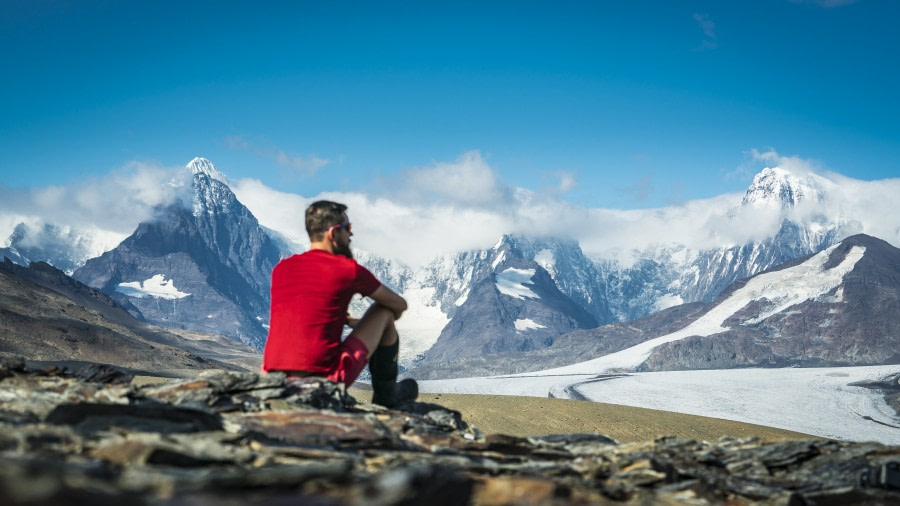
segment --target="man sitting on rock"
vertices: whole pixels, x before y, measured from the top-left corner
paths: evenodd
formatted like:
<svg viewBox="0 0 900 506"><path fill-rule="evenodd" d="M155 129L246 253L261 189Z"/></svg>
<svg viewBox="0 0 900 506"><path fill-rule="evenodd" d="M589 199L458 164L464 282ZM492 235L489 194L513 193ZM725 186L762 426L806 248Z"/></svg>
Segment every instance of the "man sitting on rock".
<svg viewBox="0 0 900 506"><path fill-rule="evenodd" d="M352 228L346 213L347 206L329 201L316 201L308 207L305 214L305 225L311 242L309 251L284 259L276 265L272 274L270 327L263 358L263 371L282 371L291 376L319 376L351 386L368 362L374 391L372 402L390 408L416 399L419 390L414 379L396 382L399 339L394 323L408 307L406 301L384 285L369 271L354 260L350 247ZM369 297L374 301L361 319L351 318L347 311L352 296L357 293ZM353 330L342 343L341 336L345 323Z"/></svg>

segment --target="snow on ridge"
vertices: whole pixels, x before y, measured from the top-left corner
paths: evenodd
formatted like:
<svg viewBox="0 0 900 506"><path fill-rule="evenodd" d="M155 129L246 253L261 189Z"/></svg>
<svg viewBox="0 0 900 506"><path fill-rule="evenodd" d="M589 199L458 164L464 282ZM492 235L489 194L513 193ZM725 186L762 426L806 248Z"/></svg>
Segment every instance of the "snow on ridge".
<svg viewBox="0 0 900 506"><path fill-rule="evenodd" d="M674 294L667 293L657 298L654 304L654 311L656 312L685 303L682 297L678 295Z"/></svg>
<svg viewBox="0 0 900 506"><path fill-rule="evenodd" d="M139 298L153 297L168 300L173 300L186 297L192 294L179 291L174 285L174 280L166 280L163 274L157 274L142 282L139 281L119 283L115 288L115 290L127 296Z"/></svg>
<svg viewBox="0 0 900 506"><path fill-rule="evenodd" d="M497 289L503 294L521 300L528 298L538 298L540 297L524 285L529 284L533 285L531 279L536 273L535 269L526 269L508 268L497 275L496 282Z"/></svg>
<svg viewBox="0 0 900 506"><path fill-rule="evenodd" d="M755 324L806 300L816 299L828 293L840 284L846 274L850 272L865 253L865 247L854 246L838 266L824 270L825 263L839 244L825 250L796 266L759 275L748 280L744 286L734 292L730 296L683 329L644 342L629 348L591 360L559 368L544 370L533 374L541 375L561 374L599 373L613 369L635 369L649 357L653 349L661 345L693 336L708 336L721 333L731 328L722 326L726 320L753 301L766 301L769 305L754 318L747 320L743 324Z"/></svg>
<svg viewBox="0 0 900 506"><path fill-rule="evenodd" d="M191 170L193 174L204 174L223 183L228 184L228 180L226 176L216 169L216 168L210 160L200 157L196 157L188 163L186 167Z"/></svg>
<svg viewBox="0 0 900 506"><path fill-rule="evenodd" d="M742 201L743 205L784 205L792 207L806 201L823 201L829 188L833 184L830 180L811 172L799 175L780 167L767 167L755 176Z"/></svg>
<svg viewBox="0 0 900 506"><path fill-rule="evenodd" d="M534 321L530 319L524 318L526 319L518 319L513 323L517 331L521 332L525 330L547 328L543 325L539 324Z"/></svg>
<svg viewBox="0 0 900 506"><path fill-rule="evenodd" d="M506 252L505 250L501 251L499 255L494 259L491 266L492 270L495 269L504 261Z"/></svg>
<svg viewBox="0 0 900 506"><path fill-rule="evenodd" d="M555 262L555 258L553 252L549 249L544 249L537 253L534 257L534 261L538 263L541 267L548 271L549 274L555 279L556 275Z"/></svg>

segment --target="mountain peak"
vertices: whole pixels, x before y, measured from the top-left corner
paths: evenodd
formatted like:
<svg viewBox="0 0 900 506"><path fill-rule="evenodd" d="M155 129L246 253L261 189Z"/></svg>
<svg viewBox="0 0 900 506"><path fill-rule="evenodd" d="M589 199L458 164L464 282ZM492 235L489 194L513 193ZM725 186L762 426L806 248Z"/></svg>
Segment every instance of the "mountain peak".
<svg viewBox="0 0 900 506"><path fill-rule="evenodd" d="M202 157L196 157L186 167L192 172L193 204L193 215L198 216L206 214L213 215L230 212L235 208L242 208L229 186L228 178L215 168L212 162Z"/></svg>
<svg viewBox="0 0 900 506"><path fill-rule="evenodd" d="M778 205L782 207L793 207L804 201L823 201L825 194L825 186L829 181L811 172L803 175L799 175L779 167L771 168L767 167L755 176L742 201L742 205Z"/></svg>
<svg viewBox="0 0 900 506"><path fill-rule="evenodd" d="M212 179L214 179L227 184L228 182L227 177L219 171L216 168L210 160L200 157L196 157L188 163L186 167L195 175L202 174L207 176Z"/></svg>

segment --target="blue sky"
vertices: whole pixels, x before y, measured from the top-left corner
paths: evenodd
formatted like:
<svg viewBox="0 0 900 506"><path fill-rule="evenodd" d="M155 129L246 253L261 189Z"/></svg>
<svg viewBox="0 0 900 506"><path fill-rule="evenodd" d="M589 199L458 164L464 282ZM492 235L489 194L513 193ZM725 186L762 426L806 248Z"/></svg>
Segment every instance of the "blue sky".
<svg viewBox="0 0 900 506"><path fill-rule="evenodd" d="M749 154L756 148L816 160L820 167L865 180L900 177L900 3L891 0L823 1L444 2L164 2L0 0L0 183L9 189L73 184L84 177L101 178L135 160L176 167L199 155L209 158L231 178L255 178L275 189L309 196L325 191L370 192L416 168L439 166L474 150L507 184L539 191L551 189L575 205L626 209L656 207L745 189L762 163Z"/></svg>

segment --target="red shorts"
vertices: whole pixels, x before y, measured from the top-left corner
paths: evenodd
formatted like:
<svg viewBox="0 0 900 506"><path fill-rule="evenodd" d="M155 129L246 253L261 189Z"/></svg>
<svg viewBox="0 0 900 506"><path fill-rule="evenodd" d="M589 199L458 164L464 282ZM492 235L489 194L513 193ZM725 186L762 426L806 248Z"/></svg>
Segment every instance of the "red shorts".
<svg viewBox="0 0 900 506"><path fill-rule="evenodd" d="M327 379L339 383L343 383L349 387L356 379L368 363L368 348L360 339L350 334L341 344L339 359L333 368L328 372Z"/></svg>

